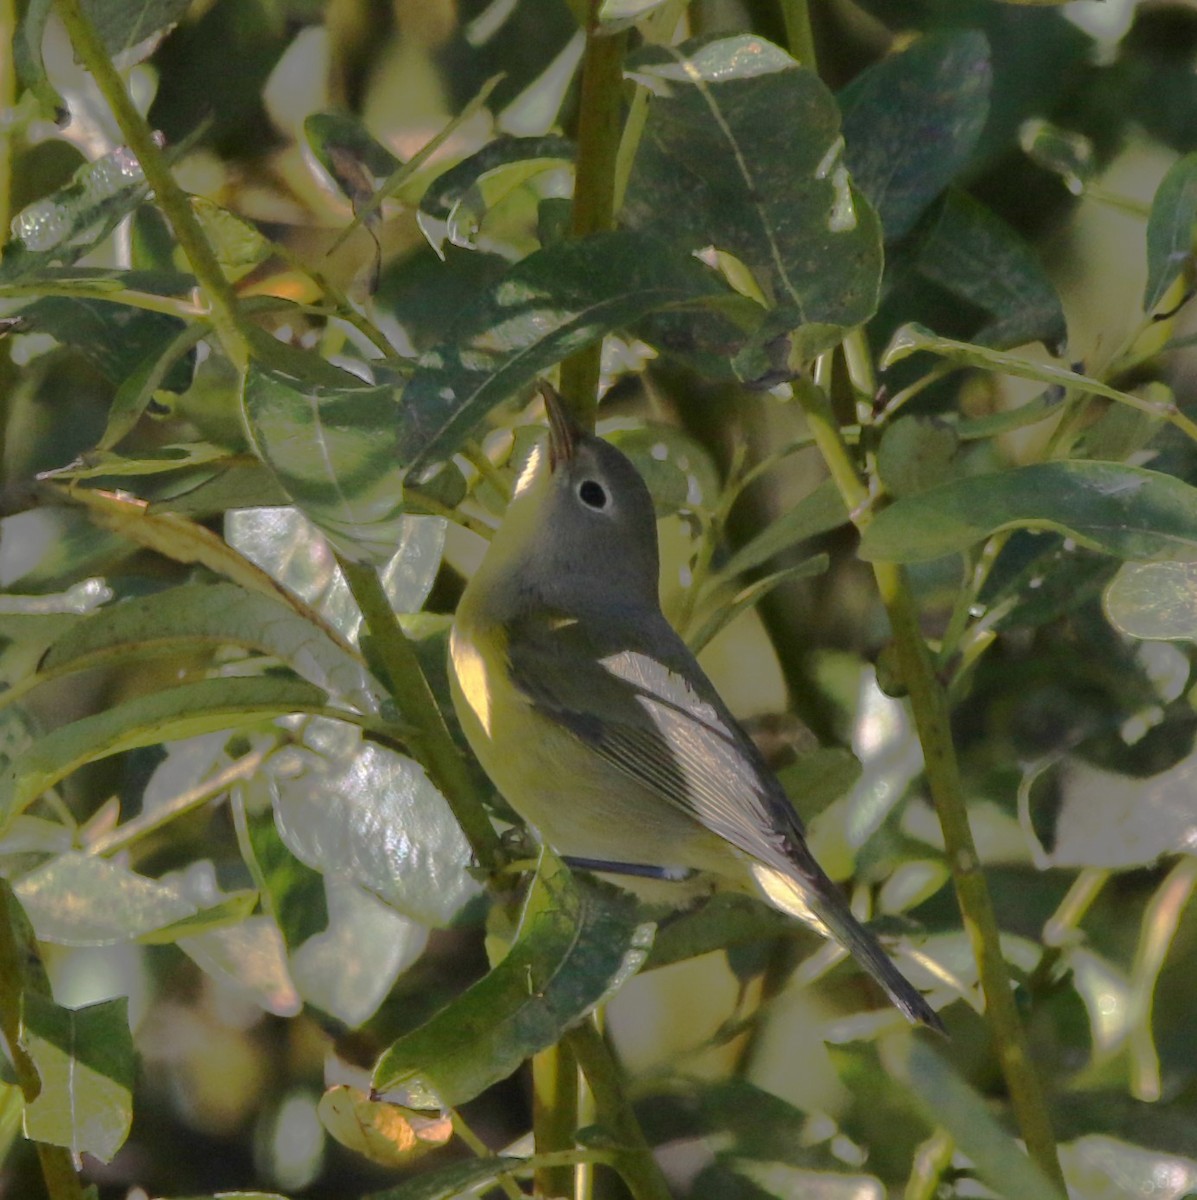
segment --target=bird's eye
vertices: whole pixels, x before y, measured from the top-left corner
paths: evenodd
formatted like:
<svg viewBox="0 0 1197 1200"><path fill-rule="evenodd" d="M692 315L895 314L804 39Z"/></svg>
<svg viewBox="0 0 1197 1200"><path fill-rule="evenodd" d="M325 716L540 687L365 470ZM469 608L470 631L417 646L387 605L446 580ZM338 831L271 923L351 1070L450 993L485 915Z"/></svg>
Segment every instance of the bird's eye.
<svg viewBox="0 0 1197 1200"><path fill-rule="evenodd" d="M593 509L601 510L606 508L608 503L608 495L606 489L599 483L592 479L584 479L578 486L577 493L582 502Z"/></svg>

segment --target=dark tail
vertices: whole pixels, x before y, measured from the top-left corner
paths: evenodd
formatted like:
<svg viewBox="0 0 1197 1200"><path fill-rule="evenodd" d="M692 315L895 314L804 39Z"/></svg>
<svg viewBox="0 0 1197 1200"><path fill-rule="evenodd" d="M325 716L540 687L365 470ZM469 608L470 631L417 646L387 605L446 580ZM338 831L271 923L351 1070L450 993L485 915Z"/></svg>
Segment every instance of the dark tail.
<svg viewBox="0 0 1197 1200"><path fill-rule="evenodd" d="M902 974L874 936L858 922L849 909L846 899L808 853L798 852L792 873L783 874L774 868L758 864L754 872L758 882L771 902L780 909L823 926L883 988L893 1003L912 1023L921 1024L946 1036L946 1031L941 1020L925 999Z"/></svg>

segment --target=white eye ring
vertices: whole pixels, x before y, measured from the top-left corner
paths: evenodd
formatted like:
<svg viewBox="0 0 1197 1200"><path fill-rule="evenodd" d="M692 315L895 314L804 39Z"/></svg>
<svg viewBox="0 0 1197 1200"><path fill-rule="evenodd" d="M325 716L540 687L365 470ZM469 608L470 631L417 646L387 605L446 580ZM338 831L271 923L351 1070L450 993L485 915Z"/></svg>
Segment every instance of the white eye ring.
<svg viewBox="0 0 1197 1200"><path fill-rule="evenodd" d="M588 478L581 480L577 486L577 494L579 498L587 507L597 510L603 510L607 508L609 503L609 496L606 488L596 480Z"/></svg>

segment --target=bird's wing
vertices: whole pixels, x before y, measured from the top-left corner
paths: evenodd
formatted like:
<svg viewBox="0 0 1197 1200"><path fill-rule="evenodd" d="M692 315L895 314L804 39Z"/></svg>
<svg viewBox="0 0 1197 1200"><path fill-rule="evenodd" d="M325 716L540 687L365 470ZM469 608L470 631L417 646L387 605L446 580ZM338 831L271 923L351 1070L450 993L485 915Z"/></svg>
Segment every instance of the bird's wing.
<svg viewBox="0 0 1197 1200"><path fill-rule="evenodd" d="M516 618L507 625L507 646L512 682L540 712L556 721L607 762L752 857L790 872L796 867L794 845L802 831L798 817L753 745L728 713L690 651L662 617L578 619L556 613L539 613Z"/></svg>

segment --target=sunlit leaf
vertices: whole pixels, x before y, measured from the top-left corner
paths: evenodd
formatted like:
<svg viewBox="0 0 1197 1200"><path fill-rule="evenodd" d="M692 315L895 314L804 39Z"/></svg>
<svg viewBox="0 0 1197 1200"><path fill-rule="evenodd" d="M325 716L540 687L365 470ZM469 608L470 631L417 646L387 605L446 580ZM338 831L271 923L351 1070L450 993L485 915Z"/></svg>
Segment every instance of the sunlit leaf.
<svg viewBox="0 0 1197 1200"><path fill-rule="evenodd" d="M289 974L285 948L277 924L268 916L254 916L230 928L213 930L179 940L178 946L207 973L239 995L249 999L265 1011L281 1017L294 1017L302 1010L303 1003Z"/></svg>
<svg viewBox="0 0 1197 1200"><path fill-rule="evenodd" d="M191 197L192 209L226 277L232 282L240 280L274 252L270 241L245 219L203 197Z"/></svg>
<svg viewBox="0 0 1197 1200"><path fill-rule="evenodd" d="M418 1107L462 1104L510 1074L525 1059L553 1043L640 968L651 945L653 926L642 923L636 903L624 892L571 878L567 869L546 852L525 905L518 936L501 964L428 1022L388 1047L374 1069L373 1084L379 1092L401 1087Z"/></svg>
<svg viewBox="0 0 1197 1200"><path fill-rule="evenodd" d="M1171 285L1192 261L1194 232L1197 225L1197 153L1190 153L1179 159L1166 174L1155 193L1147 228L1147 252L1148 276L1143 299L1143 310L1150 313L1160 304Z"/></svg>
<svg viewBox="0 0 1197 1200"><path fill-rule="evenodd" d="M76 852L58 856L24 877L13 887L41 940L67 945L104 945L133 940L163 943L243 920L254 907L257 894L251 891L230 895L205 910L186 897L177 885L149 879L105 859Z"/></svg>
<svg viewBox="0 0 1197 1200"><path fill-rule="evenodd" d="M281 677L246 678L205 679L134 698L52 730L9 764L0 772L0 826L81 765L128 750L219 729L236 729L300 711L325 711L326 692L305 682Z"/></svg>
<svg viewBox="0 0 1197 1200"><path fill-rule="evenodd" d="M628 72L654 96L628 187L623 216L628 225L698 250L710 245L734 255L752 271L759 286L779 309L778 330L808 326L799 337L804 358L838 339L836 330L863 323L875 310L881 273L881 232L876 212L852 185L843 160L839 108L815 73L798 65L785 51L761 38L747 35L692 41L679 47L647 46L629 58Z"/></svg>
<svg viewBox="0 0 1197 1200"><path fill-rule="evenodd" d="M25 1136L37 1141L67 1147L75 1154L87 1153L109 1163L126 1140L132 1123L135 1058L125 998L112 999L78 1009L64 1008L28 989L22 993L20 1044L35 1064L43 1090L24 1110Z"/></svg>
<svg viewBox="0 0 1197 1200"><path fill-rule="evenodd" d="M1104 593L1103 607L1111 622L1126 635L1142 639L1197 641L1197 564L1190 562L1129 562L1122 565Z"/></svg>
<svg viewBox="0 0 1197 1200"><path fill-rule="evenodd" d="M697 261L655 239L628 232L614 232L550 245L519 262L468 306L450 332L447 342L424 355L402 394L398 430L398 462L422 465L452 454L494 405L519 393L567 355L655 310L671 306L705 303L729 294L716 275Z"/></svg>
<svg viewBox="0 0 1197 1200"><path fill-rule="evenodd" d="M412 1161L428 1151L447 1142L453 1135L452 1119L447 1116L432 1117L405 1109L397 1105L371 1099L359 1089L341 1085L327 1090L321 1098L318 1111L322 1124L338 1142L373 1162L386 1166L398 1166Z"/></svg>
<svg viewBox="0 0 1197 1200"><path fill-rule="evenodd" d="M226 517L226 537L233 546L304 601L314 607L351 644L357 643L363 619L327 540L303 514L290 507L230 511ZM445 521L439 517L404 516L392 545L390 559L380 571L380 579L394 611L402 613L419 612L435 580L445 540Z"/></svg>
<svg viewBox="0 0 1197 1200"><path fill-rule="evenodd" d="M975 29L927 34L901 53L883 58L859 74L838 97L844 116L845 160L855 182L878 211L888 241L906 235L929 203L954 179L970 158L988 114L991 73L988 44L983 33Z"/></svg>
<svg viewBox="0 0 1197 1200"><path fill-rule="evenodd" d="M1197 490L1173 476L1118 463L1070 461L1035 464L959 479L898 500L875 515L862 536L859 553L865 560L906 562L930 559L966 549L999 530L1021 528L1057 530L1084 546L1124 559L1197 561Z"/></svg>
<svg viewBox="0 0 1197 1200"><path fill-rule="evenodd" d="M1062 1166L1071 1191L1087 1200L1124 1200L1128 1197L1149 1195L1160 1200L1180 1200L1197 1190L1197 1159L1133 1144L1126 1140L1102 1134L1089 1134L1059 1148Z"/></svg>
<svg viewBox="0 0 1197 1200"><path fill-rule="evenodd" d="M287 847L299 860L315 870L353 882L413 920L430 925L444 925L479 888L469 873L470 849L447 804L415 761L363 740L355 729L327 721L312 721L305 727L302 743L273 756L267 765L278 831Z"/></svg>

